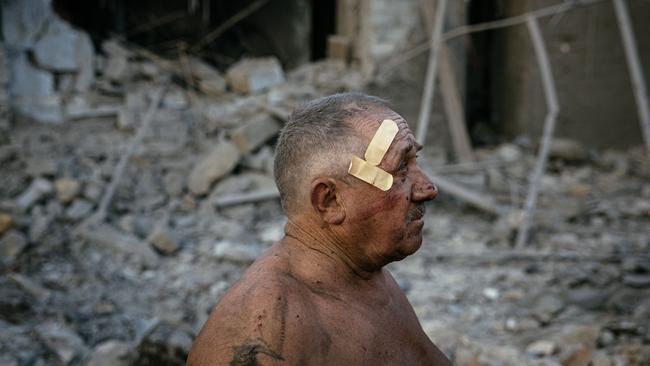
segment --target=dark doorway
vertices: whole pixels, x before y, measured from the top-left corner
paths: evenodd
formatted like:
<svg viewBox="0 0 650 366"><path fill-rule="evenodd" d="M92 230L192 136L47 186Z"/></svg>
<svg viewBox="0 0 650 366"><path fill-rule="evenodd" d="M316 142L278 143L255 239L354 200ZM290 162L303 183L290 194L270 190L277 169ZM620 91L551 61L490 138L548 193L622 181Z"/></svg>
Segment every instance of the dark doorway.
<svg viewBox="0 0 650 366"><path fill-rule="evenodd" d="M468 127L474 145L489 145L497 143L497 137L499 133L499 124L493 110L494 101L493 76L494 35L494 31L475 32L468 36L466 80L466 111ZM495 2L477 0L469 2L468 15L468 24L474 24L495 20Z"/></svg>
<svg viewBox="0 0 650 366"><path fill-rule="evenodd" d="M325 58L327 55L327 37L332 34L336 34L336 0L312 0L312 14L311 51L311 60L317 60Z"/></svg>

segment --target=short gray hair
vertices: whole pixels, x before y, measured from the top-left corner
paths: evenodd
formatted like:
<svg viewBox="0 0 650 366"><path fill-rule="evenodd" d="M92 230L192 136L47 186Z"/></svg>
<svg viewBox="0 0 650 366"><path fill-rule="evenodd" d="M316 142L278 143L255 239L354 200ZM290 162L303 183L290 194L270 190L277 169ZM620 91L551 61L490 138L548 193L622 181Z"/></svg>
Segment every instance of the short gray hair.
<svg viewBox="0 0 650 366"><path fill-rule="evenodd" d="M306 186L306 180L317 175L325 175L335 177L343 177L349 161L335 158L351 154L363 154L362 148L354 122L370 117L379 111L390 110L388 103L380 98L356 92L331 95L310 101L300 106L293 111L279 136L275 152L274 169L274 176L281 198L282 204L287 214L295 208L300 193Z"/></svg>

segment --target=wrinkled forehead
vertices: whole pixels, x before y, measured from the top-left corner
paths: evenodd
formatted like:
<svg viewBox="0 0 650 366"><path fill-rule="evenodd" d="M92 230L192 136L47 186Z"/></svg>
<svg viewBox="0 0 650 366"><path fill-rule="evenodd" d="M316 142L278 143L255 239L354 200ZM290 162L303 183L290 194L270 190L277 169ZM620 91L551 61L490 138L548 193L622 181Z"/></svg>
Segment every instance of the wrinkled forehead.
<svg viewBox="0 0 650 366"><path fill-rule="evenodd" d="M415 144L415 138L406 120L399 114L391 110L376 113L358 122L357 127L361 133L362 139L367 147L373 137L379 128L383 120L388 119L395 121L398 127L398 132L393 141L391 148L396 144L409 143Z"/></svg>

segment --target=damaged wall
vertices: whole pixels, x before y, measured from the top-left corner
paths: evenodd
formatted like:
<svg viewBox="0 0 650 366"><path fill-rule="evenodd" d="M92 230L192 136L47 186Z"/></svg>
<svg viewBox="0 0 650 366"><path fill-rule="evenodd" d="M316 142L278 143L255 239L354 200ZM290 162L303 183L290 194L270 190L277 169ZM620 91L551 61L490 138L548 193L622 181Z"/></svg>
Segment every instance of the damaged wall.
<svg viewBox="0 0 650 366"><path fill-rule="evenodd" d="M553 70L560 104L560 111L555 135L575 139L594 147L628 147L642 142L636 107L620 34L611 2L606 1L576 9L554 17L541 18L540 22ZM524 133L537 141L541 132L546 109L540 77L527 28L522 25L496 31L495 39L501 52L494 55L496 68L492 93L494 100L494 116L503 127L503 131L511 138ZM650 23L646 22L650 10L650 3L632 0L628 2L642 67L646 72L646 83L650 83ZM535 1L517 1L511 0L504 3L502 16L510 16L559 3L553 0Z"/></svg>
<svg viewBox="0 0 650 366"><path fill-rule="evenodd" d="M8 88L12 107L21 115L45 122L62 122L65 113L63 106L65 97L75 93L88 91L93 81L95 63L93 46L88 34L74 28L53 12L50 0L10 0L2 2L2 28L9 78Z"/></svg>

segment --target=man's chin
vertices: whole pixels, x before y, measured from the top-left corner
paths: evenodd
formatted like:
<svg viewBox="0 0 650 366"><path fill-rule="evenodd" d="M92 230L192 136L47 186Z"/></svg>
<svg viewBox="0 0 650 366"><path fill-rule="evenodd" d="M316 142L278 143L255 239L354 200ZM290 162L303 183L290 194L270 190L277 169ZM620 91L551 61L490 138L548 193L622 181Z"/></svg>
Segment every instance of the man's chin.
<svg viewBox="0 0 650 366"><path fill-rule="evenodd" d="M408 239L400 249L399 253L397 253L398 260L401 260L417 252L421 246L422 242L421 230L418 234Z"/></svg>

